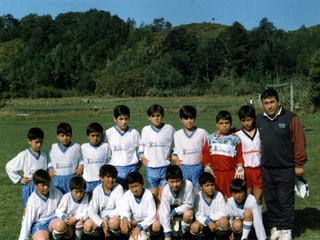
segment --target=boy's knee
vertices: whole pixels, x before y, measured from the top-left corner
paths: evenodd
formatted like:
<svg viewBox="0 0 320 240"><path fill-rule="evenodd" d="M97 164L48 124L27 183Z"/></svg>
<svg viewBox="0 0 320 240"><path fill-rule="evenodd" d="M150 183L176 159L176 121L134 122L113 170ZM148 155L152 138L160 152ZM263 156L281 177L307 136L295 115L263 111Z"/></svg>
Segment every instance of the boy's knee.
<svg viewBox="0 0 320 240"><path fill-rule="evenodd" d="M160 232L161 228L161 225L159 220L157 220L159 219L155 220L151 226L151 231L155 233Z"/></svg>
<svg viewBox="0 0 320 240"><path fill-rule="evenodd" d="M56 219L52 222L52 226L53 230L57 231L58 232L62 232L66 230L67 229L67 225L66 224L62 219L58 218Z"/></svg>
<svg viewBox="0 0 320 240"><path fill-rule="evenodd" d="M93 227L93 223L92 225L93 221L90 219L88 219L88 220L84 222L83 226L84 232L92 232L94 230Z"/></svg>
<svg viewBox="0 0 320 240"><path fill-rule="evenodd" d="M233 231L238 232L242 231L243 227L243 221L239 219L234 219L233 223L232 224Z"/></svg>
<svg viewBox="0 0 320 240"><path fill-rule="evenodd" d="M229 226L229 222L227 218L222 218L220 219L216 222L219 228L220 227L222 229L227 229Z"/></svg>
<svg viewBox="0 0 320 240"><path fill-rule="evenodd" d="M194 234L198 234L201 230L201 224L197 221L196 221L192 223L190 227L190 231Z"/></svg>
<svg viewBox="0 0 320 240"><path fill-rule="evenodd" d="M193 209L191 209L187 210L187 211L183 213L183 221L186 223L191 223L191 222L193 218Z"/></svg>
<svg viewBox="0 0 320 240"><path fill-rule="evenodd" d="M84 224L84 222L82 221L77 221L75 226L83 226Z"/></svg>
<svg viewBox="0 0 320 240"><path fill-rule="evenodd" d="M117 230L116 231L120 229L120 224L121 222L119 217L117 216L115 216L113 217L108 220L108 223L109 227L113 230Z"/></svg>
<svg viewBox="0 0 320 240"><path fill-rule="evenodd" d="M249 209L248 209L244 211L244 220L247 221L252 221L253 217L253 214L251 210Z"/></svg>

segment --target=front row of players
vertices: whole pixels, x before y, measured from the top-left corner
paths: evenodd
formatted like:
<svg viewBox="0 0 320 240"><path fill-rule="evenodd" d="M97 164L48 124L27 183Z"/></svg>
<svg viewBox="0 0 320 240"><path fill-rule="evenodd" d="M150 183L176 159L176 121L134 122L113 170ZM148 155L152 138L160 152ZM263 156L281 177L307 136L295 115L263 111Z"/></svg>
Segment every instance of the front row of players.
<svg viewBox="0 0 320 240"><path fill-rule="evenodd" d="M199 177L200 192L194 195L193 183L184 179L180 167L176 165L167 166L165 176L167 184L163 190L161 201L157 211L154 197L150 190L143 188L144 184L142 175L138 172L131 172L126 178L129 190L124 193L122 186L116 183L117 169L111 165L103 165L100 170L99 176L102 183L94 189L90 203L88 196L85 192L86 184L82 177L75 177L70 180L70 192L64 195L56 188L50 188L50 176L48 172L41 169L36 171L33 176L34 185L37 189L30 197L27 204L26 213L21 230L19 240L27 240L30 230L34 239L49 239L50 233L54 239L71 238L74 234L76 240L81 239L84 233L92 236L103 235L107 238L114 236L126 235L132 239L144 239L155 236L158 238L163 229L165 240L171 240L172 236L184 236L189 233L197 239L205 234L229 234L232 229L230 239L246 239L253 225L258 239L266 239L261 213L254 197L247 193L247 187L245 181L241 179L231 180L230 187L231 196L226 203L221 193L215 190L215 177L210 173L204 172Z"/></svg>

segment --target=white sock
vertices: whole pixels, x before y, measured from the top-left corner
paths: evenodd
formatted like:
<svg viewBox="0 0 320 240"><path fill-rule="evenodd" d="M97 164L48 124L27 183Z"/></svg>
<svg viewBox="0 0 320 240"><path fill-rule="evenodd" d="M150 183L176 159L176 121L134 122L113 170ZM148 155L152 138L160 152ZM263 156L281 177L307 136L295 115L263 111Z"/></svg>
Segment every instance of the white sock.
<svg viewBox="0 0 320 240"><path fill-rule="evenodd" d="M251 230L252 224L252 222L243 221L243 231L241 239L247 239L248 236Z"/></svg>
<svg viewBox="0 0 320 240"><path fill-rule="evenodd" d="M81 240L83 233L83 226L76 226L75 229L75 240Z"/></svg>
<svg viewBox="0 0 320 240"><path fill-rule="evenodd" d="M52 235L53 235L53 239L57 240L61 238L62 236L63 238L63 236L66 232L68 230L66 230L62 232L58 232L55 230L53 230Z"/></svg>
<svg viewBox="0 0 320 240"><path fill-rule="evenodd" d="M181 228L182 234L184 234L189 230L190 224L186 223L183 221L181 221Z"/></svg>

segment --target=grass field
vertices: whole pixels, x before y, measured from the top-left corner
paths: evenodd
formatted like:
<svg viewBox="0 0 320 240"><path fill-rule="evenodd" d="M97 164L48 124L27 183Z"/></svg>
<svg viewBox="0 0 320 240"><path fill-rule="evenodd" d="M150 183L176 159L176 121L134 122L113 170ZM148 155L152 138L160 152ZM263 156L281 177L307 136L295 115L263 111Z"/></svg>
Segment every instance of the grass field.
<svg viewBox="0 0 320 240"><path fill-rule="evenodd" d="M87 125L93 122L99 122L106 129L114 125L112 109L119 104L124 104L130 107L131 111L131 118L128 126L137 129L140 133L143 126L150 124L146 115L146 111L149 106L155 103L161 104L165 109L165 114L164 123L170 123L177 130L182 128L178 115L178 111L181 106L188 104L197 107L198 111L196 122L196 126L206 129L210 134L216 130L215 123L215 116L217 112L223 109L230 111L233 115L233 126L241 125L236 114L240 106L248 103L250 96L248 97L220 97L166 98L121 99L116 101L98 101L87 104L84 104L79 101L71 101L67 104L61 105L46 105L46 109L85 109L87 110L96 106L101 109L97 111L71 112L52 114L31 114L28 116L18 116L16 110L31 110L44 109L44 105L36 104L23 104L11 101L6 102L6 106L0 110L1 137L0 162L0 183L0 239L17 239L19 235L21 224L21 217L23 210L21 198L21 185L12 183L5 171L5 164L19 153L29 147L27 140L27 131L32 127L39 127L44 131L45 135L43 149L48 150L49 146L57 141L55 132L57 125L61 122L66 122L70 123L73 129L73 136L72 140L81 144L87 142L85 132ZM308 130L305 132L307 139L307 150L309 160L305 167L305 178L308 182L310 187L310 196L304 200L297 198L295 206L296 214L293 236L297 239L320 239L319 229L320 217L320 196L318 192L320 191L320 180L318 179L319 167L320 137L318 133L320 132L320 113L316 113L312 115L299 115L303 125ZM266 211L265 206L263 215L267 225ZM262 110L257 110L258 114ZM144 167L142 170L144 174Z"/></svg>

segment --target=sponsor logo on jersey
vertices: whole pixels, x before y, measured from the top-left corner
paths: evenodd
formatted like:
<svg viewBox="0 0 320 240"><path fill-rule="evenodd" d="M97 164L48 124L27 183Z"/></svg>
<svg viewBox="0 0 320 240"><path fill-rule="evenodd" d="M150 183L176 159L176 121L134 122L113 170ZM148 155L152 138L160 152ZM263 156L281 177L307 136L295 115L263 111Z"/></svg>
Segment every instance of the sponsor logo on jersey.
<svg viewBox="0 0 320 240"><path fill-rule="evenodd" d="M148 148L162 147L166 147L166 143L162 142L157 143L153 142L149 142Z"/></svg>
<svg viewBox="0 0 320 240"><path fill-rule="evenodd" d="M231 157L235 157L236 151L234 146L227 145L225 144L213 143L211 146L210 153L211 151L211 155L222 155Z"/></svg>
<svg viewBox="0 0 320 240"><path fill-rule="evenodd" d="M113 151L127 151L130 149L128 147L124 146L113 146Z"/></svg>
<svg viewBox="0 0 320 240"><path fill-rule="evenodd" d="M183 155L188 155L199 154L200 152L200 150L198 149L189 149L191 150L187 149L183 149Z"/></svg>
<svg viewBox="0 0 320 240"><path fill-rule="evenodd" d="M254 153L256 153L256 155L261 155L261 150L253 150L253 149L249 151L244 151L243 153L244 155Z"/></svg>
<svg viewBox="0 0 320 240"><path fill-rule="evenodd" d="M88 158L87 161L88 166L90 164L98 164L105 163L105 160L103 159L96 159Z"/></svg>
<svg viewBox="0 0 320 240"><path fill-rule="evenodd" d="M100 213L107 210L114 210L114 207L111 206L107 207L109 206L104 206L102 207L101 208Z"/></svg>
<svg viewBox="0 0 320 240"><path fill-rule="evenodd" d="M55 169L63 169L72 168L73 167L73 163L61 164L57 163Z"/></svg>
<svg viewBox="0 0 320 240"><path fill-rule="evenodd" d="M35 170L33 169L28 169L27 171L27 175L30 176L32 176L34 174Z"/></svg>

